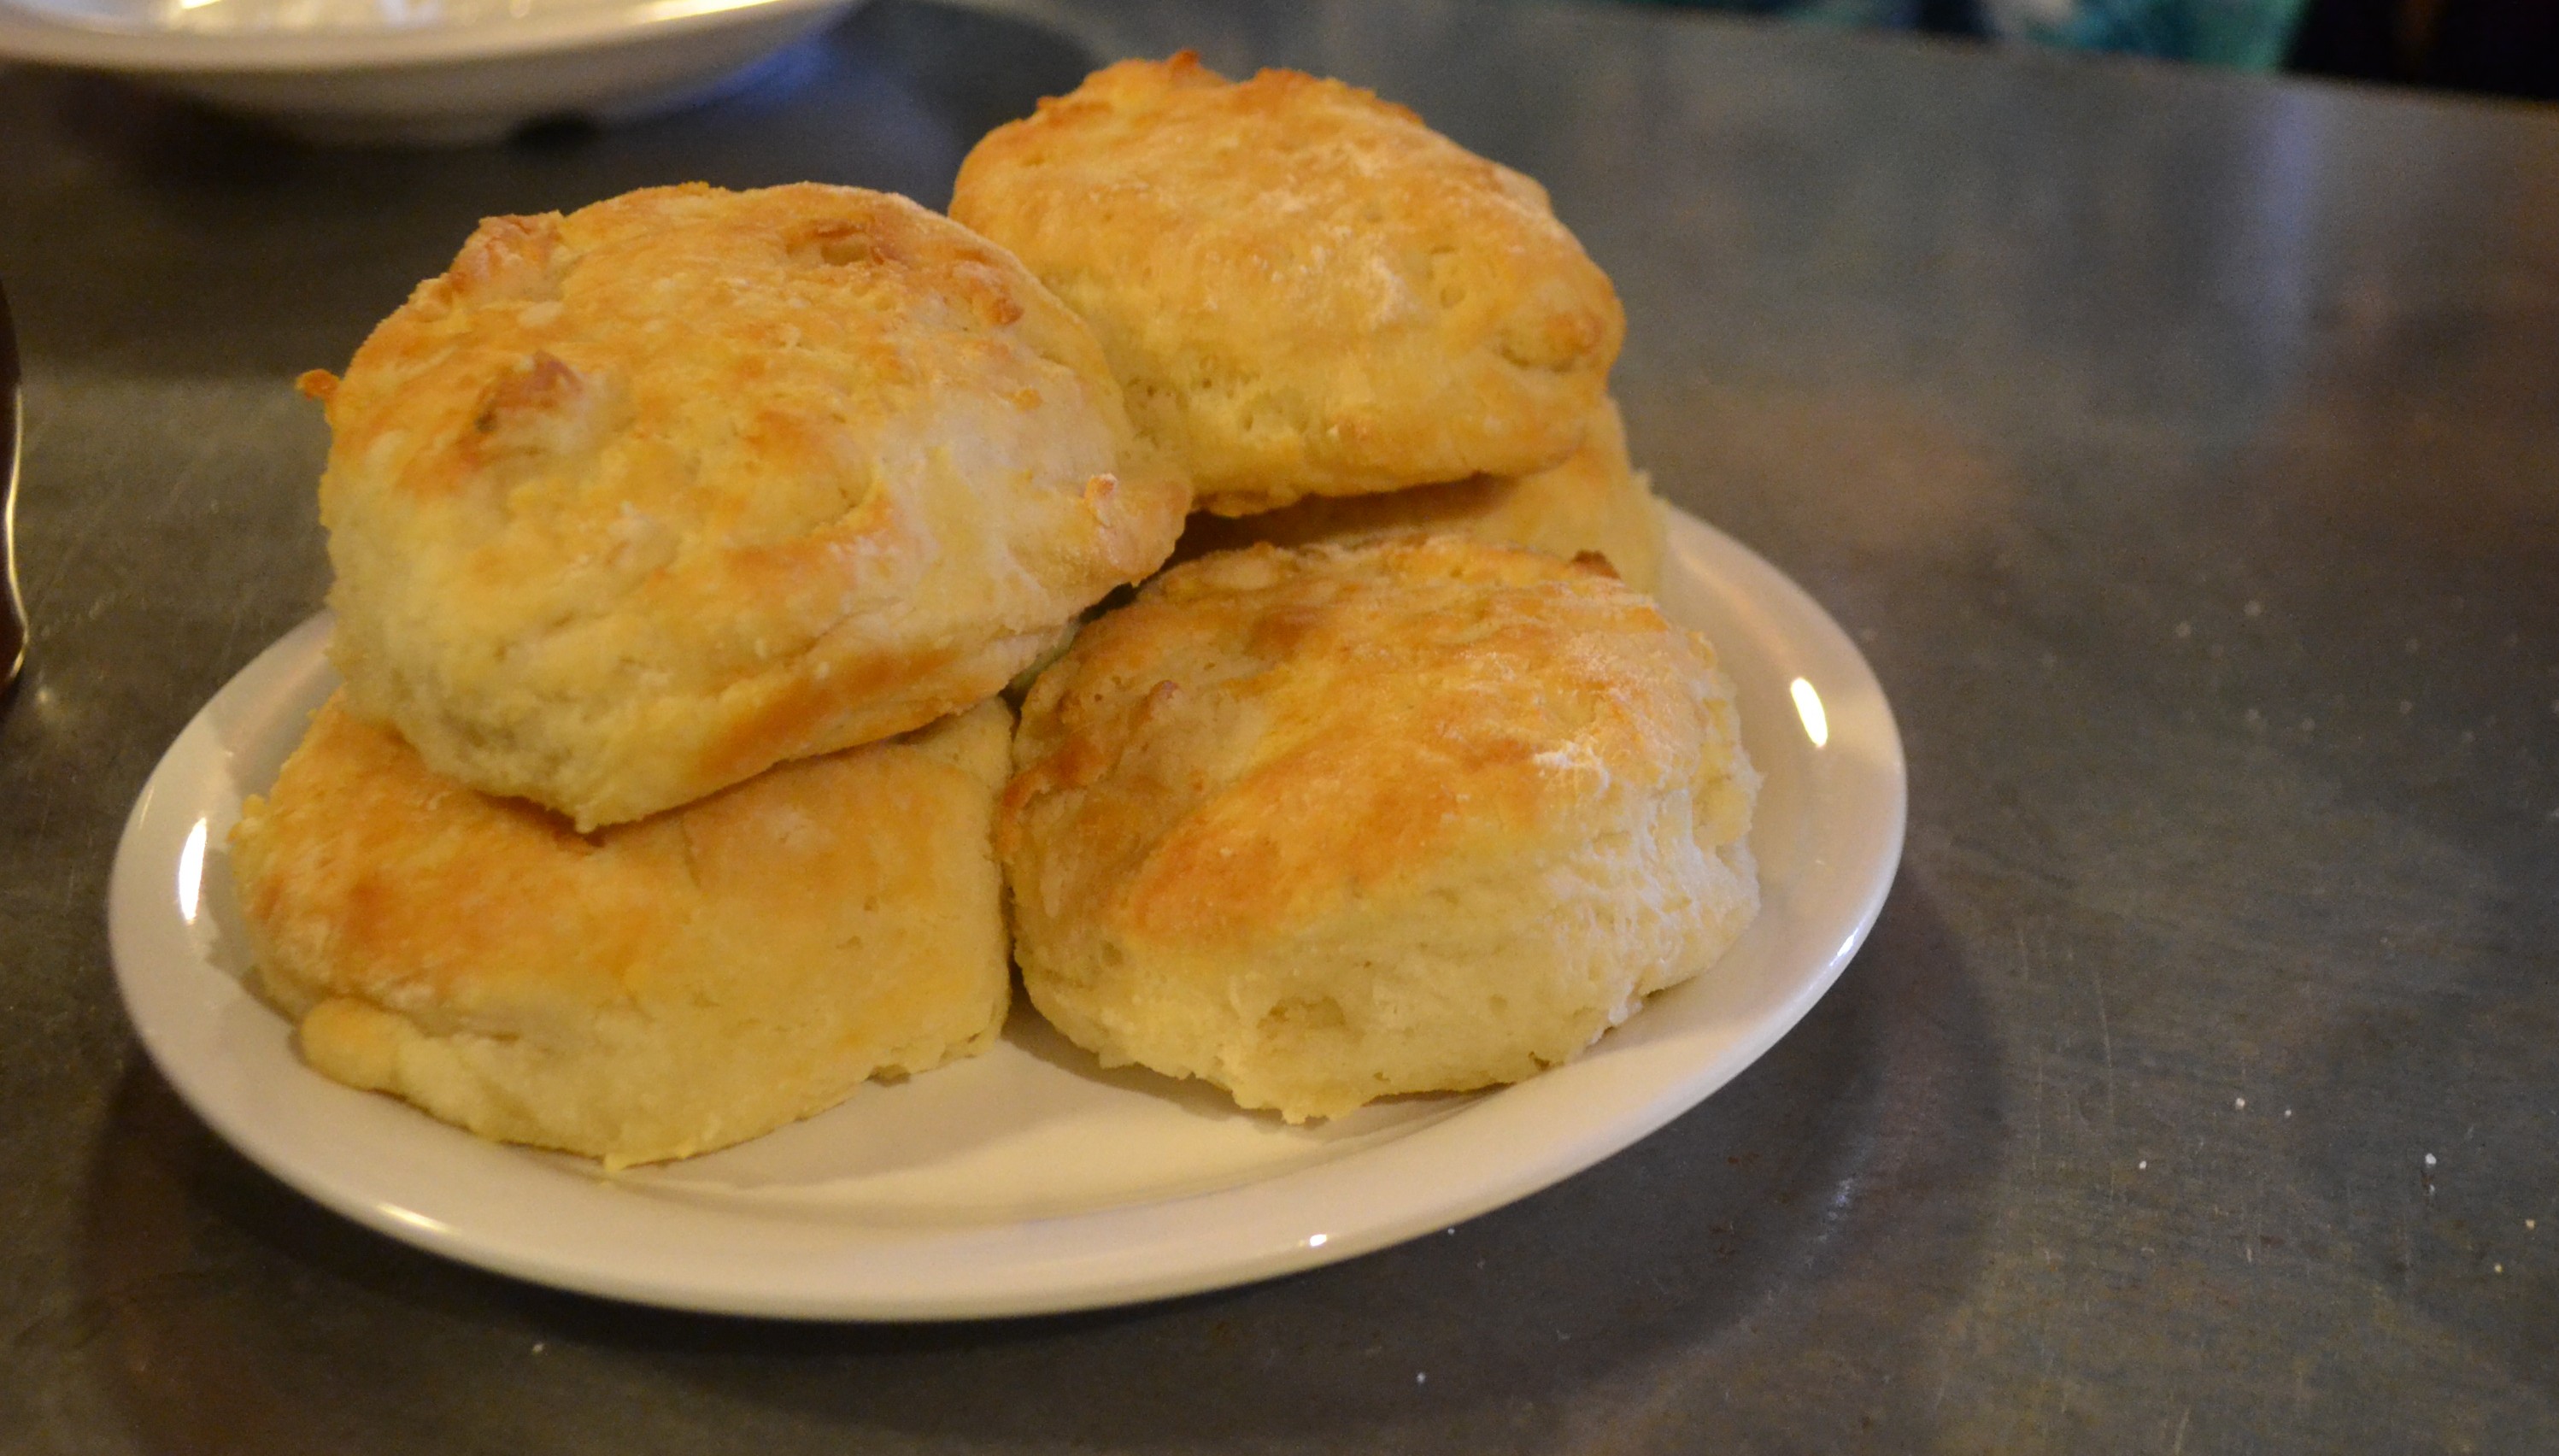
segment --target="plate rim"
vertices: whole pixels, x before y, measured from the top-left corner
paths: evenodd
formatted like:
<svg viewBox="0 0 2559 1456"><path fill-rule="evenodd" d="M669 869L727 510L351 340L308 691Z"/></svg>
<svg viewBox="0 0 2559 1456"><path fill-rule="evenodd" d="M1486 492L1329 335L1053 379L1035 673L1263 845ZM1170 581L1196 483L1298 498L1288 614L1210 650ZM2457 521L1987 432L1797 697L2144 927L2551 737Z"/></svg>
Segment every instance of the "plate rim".
<svg viewBox="0 0 2559 1456"><path fill-rule="evenodd" d="M85 25L6 0L0 0L0 60L93 69L138 75L183 76L335 76L556 56L571 52L607 50L712 30L836 10L848 13L866 0L635 0L623 5L587 7L506 24L434 25L401 30L271 32L226 35Z"/></svg>
<svg viewBox="0 0 2559 1456"><path fill-rule="evenodd" d="M800 1246L818 1268L796 1281L734 1281L662 1269L637 1271L522 1244L412 1208L300 1155L245 1119L238 1092L192 1063L169 1020L181 982L197 979L198 1009L249 995L229 974L199 953L169 892L172 831L184 820L179 769L191 742L229 706L313 671L330 620L320 613L278 639L210 699L160 760L126 819L108 886L109 937L118 990L148 1057L196 1114L240 1154L324 1207L410 1245L530 1282L628 1302L708 1313L834 1321L935 1321L1026 1316L1128 1305L1245 1284L1358 1256L1484 1214L1553 1186L1646 1137L1729 1084L1792 1030L1838 979L1875 926L1897 873L1907 829L1907 765L1889 703L1864 655L1816 600L1748 547L1667 504L1670 556L1701 551L1718 569L1703 578L1790 622L1795 646L1817 650L1836 673L1823 692L1835 715L1852 713L1889 798L1856 859L1829 872L1856 905L1828 955L1785 991L1781 1004L1708 1062L1648 1086L1627 1109L1547 1134L1531 1157L1514 1157L1508 1124L1536 1113L1564 1075L1601 1060L1593 1057L1488 1094L1396 1138L1235 1186L1087 1212L916 1234L869 1226L863 1235L742 1210L714 1213ZM973 1276L959 1284L853 1290L828 1280L859 1244L873 1259L932 1249L1047 1270L1026 1284ZM1459 1163L1492 1152L1491 1171L1331 1227L1311 1227L1310 1214L1402 1165ZM473 1140L488 1156L533 1156ZM1519 1117L1485 1110L1519 1105Z"/></svg>

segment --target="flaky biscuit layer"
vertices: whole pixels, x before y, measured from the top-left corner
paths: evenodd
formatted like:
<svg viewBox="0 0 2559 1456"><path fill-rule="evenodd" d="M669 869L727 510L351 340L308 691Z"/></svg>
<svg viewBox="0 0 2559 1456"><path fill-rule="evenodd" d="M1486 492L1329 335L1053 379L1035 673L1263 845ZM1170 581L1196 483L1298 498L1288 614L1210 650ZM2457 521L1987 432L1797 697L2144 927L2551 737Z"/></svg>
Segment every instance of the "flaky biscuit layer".
<svg viewBox="0 0 2559 1456"><path fill-rule="evenodd" d="M1592 551L1607 560L1622 580L1648 593L1657 589L1667 527L1662 506L1652 493L1648 476L1630 467L1621 418L1613 401L1605 401L1590 421L1582 446L1558 467L1524 477L1485 477L1364 496L1308 498L1286 508L1240 517L1195 512L1174 555L1176 561L1259 542L1282 545L1361 542L1398 534L1438 533L1519 545L1569 559Z"/></svg>

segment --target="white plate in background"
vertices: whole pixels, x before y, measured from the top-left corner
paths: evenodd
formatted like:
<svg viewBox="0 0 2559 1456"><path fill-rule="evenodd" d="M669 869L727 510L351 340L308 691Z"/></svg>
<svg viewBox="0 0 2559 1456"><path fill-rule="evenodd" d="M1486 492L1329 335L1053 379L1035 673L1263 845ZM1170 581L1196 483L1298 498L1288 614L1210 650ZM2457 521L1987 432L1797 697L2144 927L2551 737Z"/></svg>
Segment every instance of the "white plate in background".
<svg viewBox="0 0 2559 1456"><path fill-rule="evenodd" d="M110 73L263 120L305 140L323 144L461 144L501 140L527 122L571 116L613 121L662 112L712 97L753 78L764 61L850 11L860 0L0 0L0 59Z"/></svg>
<svg viewBox="0 0 2559 1456"><path fill-rule="evenodd" d="M1661 597L1669 616L1708 634L1738 690L1745 744L1766 779L1752 835L1764 890L1761 916L1719 966L1658 998L1575 1063L1494 1092L1397 1099L1309 1128L1239 1110L1218 1091L1133 1070L1107 1073L1019 1005L1003 1039L987 1055L857 1094L835 1109L720 1153L607 1176L584 1160L484 1142L387 1097L331 1084L298 1062L287 1023L252 997L224 841L245 794L263 791L335 680L322 655L330 623L318 617L282 639L225 687L174 742L130 814L110 883L109 925L120 989L147 1052L185 1099L242 1154L327 1207L409 1243L482 1267L591 1294L686 1309L798 1318L946 1319L1040 1313L1140 1301L1257 1280L1380 1248L1510 1203L1603 1160L1704 1099L1768 1050L1834 982L1876 919L1898 865L1907 801L1901 747L1882 689L1850 640L1802 590L1731 538L1675 511Z"/></svg>

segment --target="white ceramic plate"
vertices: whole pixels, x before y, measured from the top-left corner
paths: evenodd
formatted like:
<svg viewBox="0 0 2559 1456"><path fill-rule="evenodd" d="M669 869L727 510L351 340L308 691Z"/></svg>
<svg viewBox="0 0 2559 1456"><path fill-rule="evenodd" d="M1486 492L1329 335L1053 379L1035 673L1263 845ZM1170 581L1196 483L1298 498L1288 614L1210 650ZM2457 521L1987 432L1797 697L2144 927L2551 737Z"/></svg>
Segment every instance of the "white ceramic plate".
<svg viewBox="0 0 2559 1456"><path fill-rule="evenodd" d="M321 655L330 622L315 618L271 648L220 692L174 743L131 813L113 873L108 917L120 988L146 1050L188 1102L242 1154L328 1207L410 1243L511 1275L617 1298L691 1309L805 1318L923 1319L1011 1315L1132 1302L1262 1279L1376 1249L1507 1204L1590 1166L1659 1127L1730 1081L1791 1028L1838 976L1877 916L1897 866L1906 812L1903 756L1883 693L1855 648L1811 598L1737 542L1675 514L1662 598L1671 617L1709 633L1739 691L1746 745L1766 779L1752 837L1764 882L1762 915L1726 959L1700 979L1665 993L1576 1063L1488 1094L1396 1099L1314 1128L1239 1111L1216 1091L1135 1071L1107 1073L1022 1008L990 1054L892 1086L867 1088L839 1107L735 1149L607 1178L585 1161L485 1143L392 1099L333 1085L297 1062L286 1023L243 989L244 945L223 845L244 795L263 790L336 680Z"/></svg>
<svg viewBox="0 0 2559 1456"><path fill-rule="evenodd" d="M321 144L456 144L499 140L529 121L566 116L621 120L666 111L719 94L761 74L764 63L795 41L842 16L859 0L522 0L523 14L488 0L381 0L385 20L361 25L357 0L0 0L0 59L103 71L262 119ZM234 10L294 12L295 5L322 13L293 23L211 25Z"/></svg>

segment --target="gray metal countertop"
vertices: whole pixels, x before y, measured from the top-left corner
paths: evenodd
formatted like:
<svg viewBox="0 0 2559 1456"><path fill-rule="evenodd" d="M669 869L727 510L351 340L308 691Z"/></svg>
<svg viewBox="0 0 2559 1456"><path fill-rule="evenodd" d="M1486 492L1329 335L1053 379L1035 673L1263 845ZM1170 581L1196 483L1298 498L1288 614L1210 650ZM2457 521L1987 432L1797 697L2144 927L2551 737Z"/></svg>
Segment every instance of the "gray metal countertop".
<svg viewBox="0 0 2559 1456"><path fill-rule="evenodd" d="M1073 28L884 0L814 49L797 79L630 131L443 155L300 153L82 78L0 69L0 263L25 333L32 426L20 529L36 637L28 680L0 723L0 1450L15 1452L1211 1452L2559 1450L2559 113L1597 9L1350 0L1067 6ZM311 500L325 429L289 381L351 349L486 214L563 207L653 182L850 181L940 202L969 142L1104 59L1185 45L1228 70L1290 64L1374 85L1471 146L1537 175L1625 296L1633 330L1617 378L1637 455L1667 493L1775 560L1857 634L1893 697L1910 754L1913 817L1901 879L1867 949L1812 1017L1730 1090L1613 1161L1450 1234L1284 1281L1138 1309L979 1326L796 1327L624 1309L450 1265L342 1223L247 1165L197 1122L139 1054L112 991L100 907L117 829L157 754L211 691L320 601L326 572Z"/></svg>

